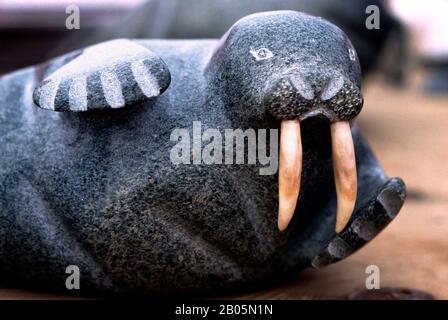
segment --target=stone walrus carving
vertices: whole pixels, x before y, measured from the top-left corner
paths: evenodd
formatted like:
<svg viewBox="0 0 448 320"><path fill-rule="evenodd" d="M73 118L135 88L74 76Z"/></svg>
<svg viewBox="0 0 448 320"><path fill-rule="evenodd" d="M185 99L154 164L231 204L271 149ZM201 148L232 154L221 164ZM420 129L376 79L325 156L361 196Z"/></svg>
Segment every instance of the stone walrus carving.
<svg viewBox="0 0 448 320"><path fill-rule="evenodd" d="M396 216L405 198L405 186L400 178L387 178L356 126L349 123L360 112L363 103L359 62L350 42L340 29L325 20L293 11L274 11L247 16L239 21L219 40L116 40L99 44L58 58L48 63L15 72L0 78L0 283L65 290L66 266L77 265L81 275L81 292L165 293L169 294L198 293L264 283L310 266L318 267L343 259L368 242ZM184 128L190 134L199 121L202 129L268 129L266 140L275 137L273 129L279 129L279 168L276 174L260 174L261 164L238 164L172 163L172 151L179 141L172 140L175 129ZM198 157L192 148L192 158Z"/></svg>

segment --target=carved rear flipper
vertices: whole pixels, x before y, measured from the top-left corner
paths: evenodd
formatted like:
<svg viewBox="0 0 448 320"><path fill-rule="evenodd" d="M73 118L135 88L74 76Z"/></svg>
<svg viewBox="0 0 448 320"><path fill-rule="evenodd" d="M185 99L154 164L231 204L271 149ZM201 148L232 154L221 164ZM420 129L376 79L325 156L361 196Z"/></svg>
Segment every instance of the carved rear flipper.
<svg viewBox="0 0 448 320"><path fill-rule="evenodd" d="M352 130L352 134L355 142L355 146L358 186L358 195L355 209L346 227L339 233L335 232L328 240L324 241L319 253L310 259L311 266L318 268L342 260L358 250L380 233L396 216L399 212L406 198L406 186L402 179L398 177L394 178L388 178L384 172L366 140L363 137L357 125L353 125Z"/></svg>
<svg viewBox="0 0 448 320"><path fill-rule="evenodd" d="M311 266L319 268L344 259L359 249L371 240L385 228L396 216L400 210L406 197L406 190L404 182L401 178L393 178L386 181L377 191L366 204L356 210L353 214L349 222L342 232L333 237L319 254L312 259Z"/></svg>

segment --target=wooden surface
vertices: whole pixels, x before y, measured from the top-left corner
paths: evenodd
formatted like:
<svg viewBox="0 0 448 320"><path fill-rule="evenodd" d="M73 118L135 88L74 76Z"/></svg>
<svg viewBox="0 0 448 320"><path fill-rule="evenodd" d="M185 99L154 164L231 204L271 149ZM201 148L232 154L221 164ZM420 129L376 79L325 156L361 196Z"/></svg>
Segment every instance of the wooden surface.
<svg viewBox="0 0 448 320"><path fill-rule="evenodd" d="M381 287L404 287L424 290L441 299L448 299L448 96L444 98L429 98L422 95L412 86L404 90L391 89L380 81L371 79L364 90L366 103L358 121L361 128L389 176L402 176L408 187L408 198L398 217L376 238L355 254L343 261L319 270L311 269L301 273L285 285L250 294L236 295L230 298L308 299L317 298L344 298L355 291L365 288L366 266L374 264L380 268ZM0 289L0 298L52 298L56 296L37 292L7 289Z"/></svg>

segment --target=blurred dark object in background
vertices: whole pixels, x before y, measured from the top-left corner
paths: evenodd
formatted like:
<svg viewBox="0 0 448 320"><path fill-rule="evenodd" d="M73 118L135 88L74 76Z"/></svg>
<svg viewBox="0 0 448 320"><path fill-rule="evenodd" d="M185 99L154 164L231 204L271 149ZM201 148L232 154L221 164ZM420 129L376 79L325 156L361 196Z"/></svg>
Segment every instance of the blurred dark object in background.
<svg viewBox="0 0 448 320"><path fill-rule="evenodd" d="M0 42L1 46L0 61L0 74L1 74L44 61L53 56L55 52L62 42L73 37L87 38L100 30L111 26L122 19L132 7L124 2L117 1L122 5L111 5L105 1L93 1L89 3L85 0L76 0L69 2L69 0L0 0ZM66 28L66 20L68 16L65 12L66 7L73 3L79 3L81 15L81 30L70 30Z"/></svg>
<svg viewBox="0 0 448 320"><path fill-rule="evenodd" d="M447 34L448 26L448 1L444 0L433 0L429 2L418 0L389 0L389 6L394 15L398 17L408 29L411 36L409 42L412 49L413 61L414 66L420 68L418 88L426 94L433 95L448 94L448 38Z"/></svg>
<svg viewBox="0 0 448 320"><path fill-rule="evenodd" d="M357 51L364 72L368 72L375 67L388 40L400 46L395 55L395 62L405 61L404 56L397 56L405 53L404 46L405 33L403 27L389 12L380 0L354 0L350 1L330 0L222 0L218 1L202 0L149 0L142 7L135 10L113 29L105 30L88 38L71 39L58 51L61 53L103 41L122 37L127 38L173 38L177 39L200 38L219 38L231 25L244 16L257 12L277 10L293 10L305 12L315 16L321 16L336 24L349 36ZM366 28L366 8L370 5L377 5L380 10L380 30L374 29L370 30ZM393 78L401 80L402 69L400 63L392 63L387 69Z"/></svg>
<svg viewBox="0 0 448 320"><path fill-rule="evenodd" d="M405 288L382 288L373 290L365 289L358 291L350 295L349 298L351 300L435 300L436 298L431 294L420 290Z"/></svg>
<svg viewBox="0 0 448 320"><path fill-rule="evenodd" d="M426 74L422 84L422 88L425 93L433 95L446 94L448 93L448 58L441 60L423 60L423 63L422 63L426 70Z"/></svg>
<svg viewBox="0 0 448 320"><path fill-rule="evenodd" d="M53 27L52 32L37 30L37 25L27 33L23 28L18 34L8 36L9 40L6 46L9 55L15 55L17 51L29 53L20 65L19 59L5 67L4 60L0 60L0 71L12 70L18 67L40 62L51 57L103 41L119 38L218 38L235 22L242 17L255 12L278 10L295 10L326 18L337 25L346 32L357 50L364 74L369 72L377 66L387 43L394 43L392 53L387 54L389 63L383 69L394 82L403 80L405 54L404 45L405 33L402 26L379 0L355 0L351 1L329 0L203 0L150 0L123 17L117 12L113 12L108 8L109 17L103 17L108 21L107 25L94 25L100 20L95 18L100 12L85 10L81 7L81 29L75 31L65 30L65 10L61 9L57 28ZM366 7L373 4L380 8L380 29L367 29L365 24L367 16ZM85 25L85 21L94 21L89 25ZM63 41L55 48L57 41ZM43 38L35 36L42 33Z"/></svg>

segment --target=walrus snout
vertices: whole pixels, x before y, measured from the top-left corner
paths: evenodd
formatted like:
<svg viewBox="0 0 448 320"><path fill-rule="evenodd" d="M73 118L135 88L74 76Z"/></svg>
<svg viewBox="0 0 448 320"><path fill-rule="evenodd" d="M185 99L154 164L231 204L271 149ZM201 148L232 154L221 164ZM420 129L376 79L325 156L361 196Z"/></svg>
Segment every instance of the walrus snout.
<svg viewBox="0 0 448 320"><path fill-rule="evenodd" d="M314 116L325 116L330 120L333 164L338 205L336 231L341 232L352 215L356 200L357 188L356 165L354 147L349 120L356 116L361 110L363 100L359 89L337 73L334 77L311 76L314 81L309 80L310 76L306 77L296 74L287 74L275 82L274 86L267 88L267 112L281 121L280 153L279 162L279 203L278 226L281 231L285 230L295 212L299 196L302 165L301 121Z"/></svg>
<svg viewBox="0 0 448 320"><path fill-rule="evenodd" d="M331 123L353 119L361 111L363 103L362 95L359 88L344 77L337 74L331 77L313 75L305 77L297 73L292 74L287 74L273 81L273 85L268 85L265 95L264 101L267 113L279 120L298 120L302 121L310 117L319 115L324 116L329 119Z"/></svg>

